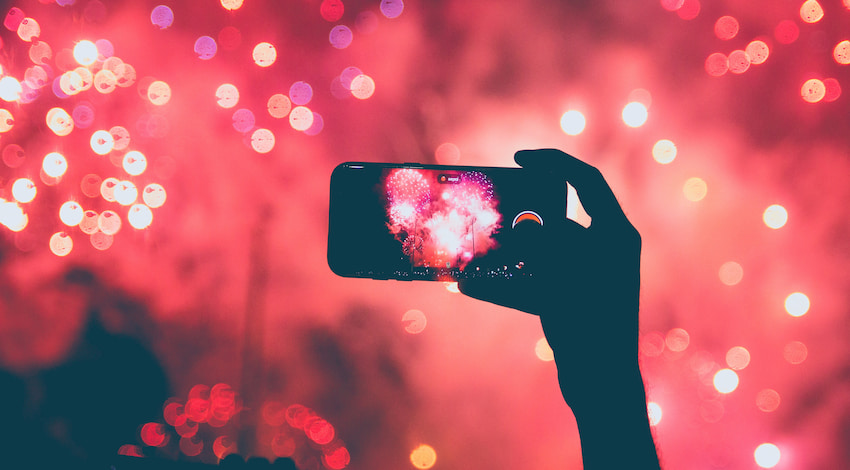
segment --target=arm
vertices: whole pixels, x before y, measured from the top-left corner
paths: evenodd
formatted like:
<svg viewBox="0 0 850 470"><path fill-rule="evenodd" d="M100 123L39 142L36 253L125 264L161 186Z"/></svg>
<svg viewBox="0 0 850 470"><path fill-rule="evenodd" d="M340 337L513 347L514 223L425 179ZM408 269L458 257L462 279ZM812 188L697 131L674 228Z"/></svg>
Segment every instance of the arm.
<svg viewBox="0 0 850 470"><path fill-rule="evenodd" d="M519 279L470 279L459 282L460 291L472 297L540 316L544 333L554 352L561 391L577 420L585 469L625 468L636 469L658 469L659 463L647 417L645 389L638 364L638 324L641 240L639 234L627 219L611 190L598 170L558 150L546 149L516 152L515 161L528 170L554 174L572 183L593 223L587 229L568 219L549 221L524 244L526 265L533 269L535 277Z"/></svg>

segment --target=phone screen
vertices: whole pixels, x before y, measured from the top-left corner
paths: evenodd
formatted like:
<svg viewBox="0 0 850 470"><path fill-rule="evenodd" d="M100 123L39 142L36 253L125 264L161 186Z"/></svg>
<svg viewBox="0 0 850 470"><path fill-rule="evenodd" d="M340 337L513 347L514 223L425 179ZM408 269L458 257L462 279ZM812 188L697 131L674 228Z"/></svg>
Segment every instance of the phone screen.
<svg viewBox="0 0 850 470"><path fill-rule="evenodd" d="M532 276L521 256L523 241L518 233L543 228L550 217L564 217L566 205L564 181L549 180L539 174L516 168L351 163L340 164L332 174L329 219L328 262L333 271L341 276L410 280L452 280L474 276Z"/></svg>

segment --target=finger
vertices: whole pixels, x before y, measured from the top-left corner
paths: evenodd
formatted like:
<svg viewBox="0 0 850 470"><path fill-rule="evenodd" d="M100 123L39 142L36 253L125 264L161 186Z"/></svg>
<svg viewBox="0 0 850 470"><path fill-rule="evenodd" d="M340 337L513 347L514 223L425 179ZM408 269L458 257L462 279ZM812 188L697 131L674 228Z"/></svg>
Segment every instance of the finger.
<svg viewBox="0 0 850 470"><path fill-rule="evenodd" d="M562 177L574 187L582 202L583 206L594 222L600 222L606 224L613 223L628 222L626 217L614 194L598 169L566 153L556 149L540 149L536 150L522 150L515 153L515 161L524 168L548 172Z"/></svg>

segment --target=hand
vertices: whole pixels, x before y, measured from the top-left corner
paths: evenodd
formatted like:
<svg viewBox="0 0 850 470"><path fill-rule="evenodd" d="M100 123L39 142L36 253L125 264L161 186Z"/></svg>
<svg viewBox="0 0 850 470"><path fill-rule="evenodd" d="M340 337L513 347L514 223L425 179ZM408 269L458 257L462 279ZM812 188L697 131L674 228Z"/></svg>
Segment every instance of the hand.
<svg viewBox="0 0 850 470"><path fill-rule="evenodd" d="M593 218L588 229L568 219L545 220L542 227L531 224L534 232L521 235L526 239L519 249L507 254L497 250L486 256L520 257L534 276L505 279L470 278L459 282L461 292L477 299L539 315L545 336L554 352L562 394L576 416L581 436L585 468L658 468L658 461L647 419L645 392L638 364L638 328L641 240L639 234L626 217L607 183L597 169L559 150L544 149L517 151L515 161L529 171L552 175L573 184L586 211ZM624 452L620 454L609 452L612 444Z"/></svg>

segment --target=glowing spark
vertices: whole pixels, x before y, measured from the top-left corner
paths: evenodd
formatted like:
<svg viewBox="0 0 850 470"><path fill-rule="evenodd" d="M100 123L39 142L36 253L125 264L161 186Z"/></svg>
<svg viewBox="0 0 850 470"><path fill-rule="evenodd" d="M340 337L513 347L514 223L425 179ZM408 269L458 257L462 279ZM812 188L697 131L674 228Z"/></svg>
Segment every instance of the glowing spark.
<svg viewBox="0 0 850 470"><path fill-rule="evenodd" d="M81 65L86 66L92 65L97 59L98 55L97 46L92 41L84 40L76 44L73 50L74 59Z"/></svg>
<svg viewBox="0 0 850 470"><path fill-rule="evenodd" d="M754 452L754 459L758 466L762 468L773 468L781 461L781 453L779 448L775 445L771 443L764 443L759 445Z"/></svg>
<svg viewBox="0 0 850 470"><path fill-rule="evenodd" d="M582 133L586 125L586 120L584 115L580 111L574 110L570 110L561 115L560 124L562 131L569 135L574 136Z"/></svg>
<svg viewBox="0 0 850 470"><path fill-rule="evenodd" d="M648 110L644 104L637 102L630 102L622 109L622 118L625 124L630 127L635 128L639 127L646 123L648 116Z"/></svg>
<svg viewBox="0 0 850 470"><path fill-rule="evenodd" d="M661 164L668 164L674 161L677 154L677 149L674 143L669 140L664 139L656 142L653 147L652 151L652 155L655 161Z"/></svg>

